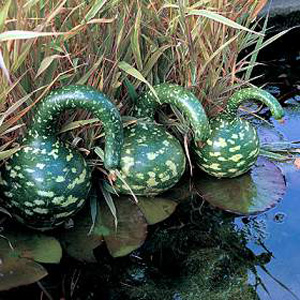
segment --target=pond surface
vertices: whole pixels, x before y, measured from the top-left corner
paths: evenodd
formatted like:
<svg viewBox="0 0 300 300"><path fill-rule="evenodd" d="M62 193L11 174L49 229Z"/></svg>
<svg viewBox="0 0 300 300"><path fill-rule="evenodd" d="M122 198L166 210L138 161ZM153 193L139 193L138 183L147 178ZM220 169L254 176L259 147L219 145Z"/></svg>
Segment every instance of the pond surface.
<svg viewBox="0 0 300 300"><path fill-rule="evenodd" d="M300 297L300 258L299 254L300 240L300 229L299 225L300 219L299 208L300 192L300 170L291 164L279 164L285 174L287 185L287 191L282 201L272 210L257 218L266 220L268 236L265 241L265 245L274 256L271 260L267 267L270 272L273 276L292 290L296 295ZM290 141L300 141L300 108L299 104L290 105L286 108L287 112L286 121L283 125L273 122L275 128L282 133L285 138ZM264 272L259 271L260 276L270 292L271 299L292 299L292 296L279 284ZM260 288L258 292L262 299L268 299L267 294ZM250 245L253 250L257 250L257 247Z"/></svg>

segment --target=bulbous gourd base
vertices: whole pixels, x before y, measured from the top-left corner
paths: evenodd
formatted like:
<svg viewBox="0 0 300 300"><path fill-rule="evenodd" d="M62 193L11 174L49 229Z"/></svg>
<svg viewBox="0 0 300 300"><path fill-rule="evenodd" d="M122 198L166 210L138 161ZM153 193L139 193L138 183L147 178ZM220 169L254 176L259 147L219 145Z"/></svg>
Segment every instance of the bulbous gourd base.
<svg viewBox="0 0 300 300"><path fill-rule="evenodd" d="M249 170L252 165L256 162L259 151L259 140L255 128L247 121L236 118L232 120L220 119L211 120L211 125L210 136L203 148L194 148L195 157L197 165L205 172L212 176L221 178L224 177L235 177L243 174Z"/></svg>
<svg viewBox="0 0 300 300"><path fill-rule="evenodd" d="M35 229L44 230L50 229L61 224L69 217L73 216L84 204L91 185L90 176L90 171L83 157L76 151L59 141L52 138L27 141L26 146L14 154L4 167L6 170L2 174L0 182L1 193L4 199L3 205L9 209L15 218L26 225Z"/></svg>
<svg viewBox="0 0 300 300"><path fill-rule="evenodd" d="M178 182L185 170L186 160L183 150L179 141L167 132L164 127L151 122L138 122L135 126L131 126L124 131L124 142L121 154L121 168L120 172L124 181L128 184L128 186L118 178L115 182L115 187L118 192L125 194L131 194L129 186L135 195L155 195L163 192L169 189Z"/></svg>

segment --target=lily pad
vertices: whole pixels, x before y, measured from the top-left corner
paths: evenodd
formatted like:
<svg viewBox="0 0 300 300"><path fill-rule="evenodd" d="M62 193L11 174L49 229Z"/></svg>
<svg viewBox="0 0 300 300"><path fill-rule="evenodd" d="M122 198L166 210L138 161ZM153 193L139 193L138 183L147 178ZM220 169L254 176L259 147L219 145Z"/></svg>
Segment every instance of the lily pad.
<svg viewBox="0 0 300 300"><path fill-rule="evenodd" d="M178 204L174 201L169 199L158 197L138 197L138 202L137 204L147 221L149 225L152 225L162 221L169 217L175 210L177 205Z"/></svg>
<svg viewBox="0 0 300 300"><path fill-rule="evenodd" d="M60 234L59 238L65 251L72 257L80 261L94 263L92 262L96 262L93 251L94 249L102 244L103 240L101 236L90 233L93 224L90 210L85 209L77 215L74 219L74 226Z"/></svg>
<svg viewBox="0 0 300 300"><path fill-rule="evenodd" d="M110 253L114 257L118 257L126 255L140 247L145 241L147 234L147 222L141 211L133 201L128 197L124 197L116 198L115 196L114 201L117 213L117 227L114 218L105 201L101 201L100 208L100 213L97 219L93 232L93 234L99 234L103 235L107 247Z"/></svg>
<svg viewBox="0 0 300 300"><path fill-rule="evenodd" d="M47 275L47 271L39 264L35 262L52 263L59 263L62 255L62 250L60 244L55 238L39 234L31 233L28 231L18 230L18 232L8 231L5 230L0 237L0 290L7 290L11 288L33 283L39 280Z"/></svg>
<svg viewBox="0 0 300 300"><path fill-rule="evenodd" d="M46 270L39 264L29 259L12 257L5 257L1 258L0 265L0 291L8 290L12 288L33 283L43 278L48 274Z"/></svg>
<svg viewBox="0 0 300 300"><path fill-rule="evenodd" d="M275 206L282 198L286 190L286 185L284 177L280 169L273 163L265 159L260 157L257 161L256 165L246 174L234 178L218 179L206 176L195 180L195 186L205 200L214 206L227 211L241 215L248 215L261 213Z"/></svg>
<svg viewBox="0 0 300 300"><path fill-rule="evenodd" d="M4 236L0 238L0 256L7 256L23 258L27 258L33 260L37 262L46 263L59 263L61 259L62 255L62 249L59 242L53 237L48 236L41 234L31 233L26 231L22 231L14 232L11 230L7 231L3 231L2 235Z"/></svg>

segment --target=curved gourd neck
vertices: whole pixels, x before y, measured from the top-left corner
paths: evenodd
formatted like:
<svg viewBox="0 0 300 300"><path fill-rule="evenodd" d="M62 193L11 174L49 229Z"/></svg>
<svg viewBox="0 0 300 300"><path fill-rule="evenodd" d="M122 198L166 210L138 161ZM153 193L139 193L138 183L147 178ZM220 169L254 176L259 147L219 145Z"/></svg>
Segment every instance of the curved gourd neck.
<svg viewBox="0 0 300 300"><path fill-rule="evenodd" d="M153 87L157 95L157 97L150 91L146 92L137 100L134 112L136 117L143 118L154 119L154 115L156 110L160 105L165 104L169 104L179 109L185 116L189 122L192 128L195 137L195 141L204 141L207 139L209 132L209 124L208 119L204 110L200 102L193 93L187 90L182 87L176 85L163 83Z"/></svg>
<svg viewBox="0 0 300 300"><path fill-rule="evenodd" d="M261 102L270 108L271 114L276 120L280 120L284 116L284 112L282 107L276 98L266 91L258 88L245 88L234 93L228 100L225 112L221 116L228 119L233 119L237 117L238 109L241 104L246 101L253 100Z"/></svg>
<svg viewBox="0 0 300 300"><path fill-rule="evenodd" d="M66 110L71 109L84 109L90 112L101 121L102 121L105 133L105 152L104 165L107 169L112 170L118 168L120 160L120 154L123 141L123 129L120 115L116 107L112 104L107 96L91 87L83 86L69 86L56 90L55 90L48 95L39 105L35 113L31 127L28 133L28 139L46 139L55 136L57 132L57 124L59 115Z"/></svg>

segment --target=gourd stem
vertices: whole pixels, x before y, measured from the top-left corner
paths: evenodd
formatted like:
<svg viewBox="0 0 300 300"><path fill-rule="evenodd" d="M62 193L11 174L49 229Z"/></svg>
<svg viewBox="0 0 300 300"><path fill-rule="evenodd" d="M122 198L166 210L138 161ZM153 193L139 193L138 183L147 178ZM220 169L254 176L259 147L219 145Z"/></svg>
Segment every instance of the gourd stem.
<svg viewBox="0 0 300 300"><path fill-rule="evenodd" d="M284 112L282 107L276 98L266 91L258 88L245 88L234 93L228 100L225 112L222 116L234 119L235 117L236 119L239 106L245 101L253 100L261 102L270 108L272 116L277 120L280 120L284 116Z"/></svg>
<svg viewBox="0 0 300 300"><path fill-rule="evenodd" d="M188 120L192 128L196 142L200 141L204 141L207 139L209 132L209 124L208 119L202 106L200 102L193 93L189 91L182 87L176 85L164 83L154 86L157 97L150 91L146 92L137 100L134 112L136 117L141 118L149 118L153 120L155 112L158 106L164 104L169 104L174 106L180 110L185 116Z"/></svg>
<svg viewBox="0 0 300 300"><path fill-rule="evenodd" d="M85 109L90 112L102 122L105 134L105 149L104 166L109 170L113 170L119 167L120 159L120 152L123 142L123 129L120 115L114 104L110 102L109 98L102 93L90 87L71 85L51 92L39 105L34 116L31 128L28 133L28 138L41 138L45 139L56 135L57 131L57 123L59 115L67 109Z"/></svg>

